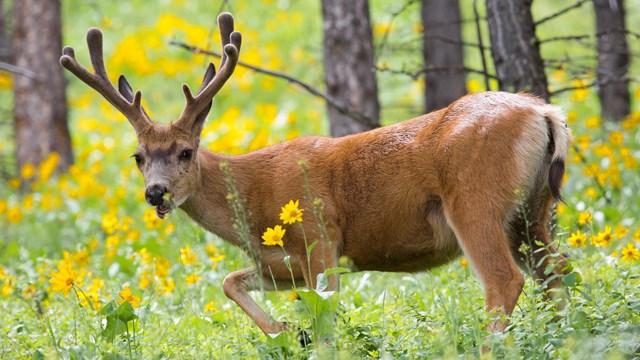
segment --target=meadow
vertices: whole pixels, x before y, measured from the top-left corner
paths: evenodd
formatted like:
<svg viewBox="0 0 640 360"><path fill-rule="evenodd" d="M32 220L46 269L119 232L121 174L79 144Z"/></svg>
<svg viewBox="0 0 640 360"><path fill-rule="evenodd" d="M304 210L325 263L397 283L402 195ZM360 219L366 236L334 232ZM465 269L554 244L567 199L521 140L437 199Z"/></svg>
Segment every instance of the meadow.
<svg viewBox="0 0 640 360"><path fill-rule="evenodd" d="M82 359L322 358L353 359L367 358L400 359L428 358L627 359L640 357L640 95L638 83L631 84L635 111L621 123L600 120L596 90L585 87L594 74L579 79L562 66L548 73L552 89L577 87L552 99L565 110L574 137L563 189L564 202L557 206L556 246L570 257L574 272L563 279L570 296L563 311L542 300L541 287L529 278L505 333L490 334L483 328L493 319L484 310L483 290L464 258L425 274L394 274L371 272L342 274L340 293L305 290L253 293L260 305L276 318L307 330L314 343L305 349L299 346L296 332L266 337L240 309L224 296L221 286L225 274L250 265L247 255L198 227L179 210L162 220L144 202L144 183L131 156L138 143L126 119L82 83L69 77L69 101L76 162L66 175L54 175L55 153L39 166L28 165L18 170L22 177L33 180L31 191L21 193L17 177L0 181L0 359L49 358ZM167 45L173 39L216 50L220 47L213 19L220 10L231 10L244 37L241 61L292 74L312 84L322 84L321 14L318 3L287 1L190 2L181 0L101 2L64 1L64 43L73 46L81 63L89 63L84 38L87 27L98 26L105 32L105 57L112 77L124 72L134 87L143 90L145 106L154 121L168 122L178 115L183 105L180 83L198 84L210 59ZM224 154L240 154L298 136L327 133L324 103L286 82L239 68L216 98L200 144ZM398 68L419 63L419 30L418 8L393 18L387 15L400 7L379 3L372 8L374 34L406 45L395 47L379 42L380 68ZM424 82L381 71L379 75L384 124L420 115ZM0 72L0 108L11 108L11 78ZM8 131L1 134L0 155L10 157L13 148ZM548 33L582 25L579 17L540 31ZM481 79L471 76L467 85L470 92L483 91ZM567 49L543 48L548 57ZM630 1L631 13L640 5Z"/></svg>

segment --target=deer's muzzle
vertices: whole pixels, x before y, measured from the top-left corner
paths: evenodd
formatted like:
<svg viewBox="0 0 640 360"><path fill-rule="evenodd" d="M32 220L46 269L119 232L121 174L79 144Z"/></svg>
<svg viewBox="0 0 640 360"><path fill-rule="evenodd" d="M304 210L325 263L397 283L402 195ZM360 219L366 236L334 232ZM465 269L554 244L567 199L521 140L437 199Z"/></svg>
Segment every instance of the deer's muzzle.
<svg viewBox="0 0 640 360"><path fill-rule="evenodd" d="M155 206L161 206L164 202L164 196L167 190L164 186L158 185L152 185L147 188L145 195L146 200L150 205Z"/></svg>

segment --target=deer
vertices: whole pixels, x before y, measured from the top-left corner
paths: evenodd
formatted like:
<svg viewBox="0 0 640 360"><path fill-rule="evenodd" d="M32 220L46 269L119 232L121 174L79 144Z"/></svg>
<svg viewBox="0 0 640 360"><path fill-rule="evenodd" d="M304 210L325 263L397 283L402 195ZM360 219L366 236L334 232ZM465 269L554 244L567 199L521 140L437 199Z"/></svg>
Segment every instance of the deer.
<svg viewBox="0 0 640 360"><path fill-rule="evenodd" d="M488 326L488 331L504 331L524 286L528 263L535 264L529 271L544 287L545 297L562 290L562 277L571 268L553 244L548 226L554 204L562 198L560 192L571 135L561 109L531 94L491 91L466 95L442 109L408 120L345 137L304 136L240 155L217 154L200 145L200 136L214 97L231 77L238 62L242 36L234 28L234 17L222 12L217 19L223 49L218 72L210 63L195 97L187 84L181 86L187 103L177 119L167 125L152 121L141 104L141 91L134 91L123 75L119 77L117 90L109 78L104 64L101 30L92 27L87 33L87 44L94 73L78 63L72 47L64 47L59 63L102 96L130 121L139 143L133 157L144 179L146 203L154 207L160 219L178 207L204 229L254 255L254 266L229 273L221 283L225 295L239 306L265 334L277 334L288 329L287 324L268 315L249 294L253 291L291 289L294 281L312 289L317 285L318 275L338 266L340 257L348 257L357 271L422 272L448 263L464 254L484 289L487 310L501 315ZM307 185L321 201L326 236L321 236L317 217L307 211L301 227L288 227L281 247L261 244L261 233L278 222L279 209L291 199L300 199L301 208L313 208L312 199L305 195ZM231 174L250 220L250 240L242 241L233 225L234 214L227 199L228 191L221 163ZM328 275L327 291L339 290L339 273ZM305 237L319 242L309 253ZM299 161L304 161L306 171L301 171ZM522 245L529 245L525 254Z"/></svg>

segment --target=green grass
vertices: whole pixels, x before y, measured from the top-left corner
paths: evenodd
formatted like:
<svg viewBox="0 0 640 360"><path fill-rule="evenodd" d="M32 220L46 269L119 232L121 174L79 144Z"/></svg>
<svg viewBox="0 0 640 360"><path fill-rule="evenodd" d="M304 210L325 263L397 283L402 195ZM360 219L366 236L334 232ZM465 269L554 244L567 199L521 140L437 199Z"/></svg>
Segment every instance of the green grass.
<svg viewBox="0 0 640 360"><path fill-rule="evenodd" d="M180 211L159 222L143 201L143 181L130 157L137 143L128 123L82 84L71 79L69 91L76 164L68 175L37 180L32 194L20 194L12 181L0 183L0 358L220 358L382 358L504 358L621 359L638 357L640 342L640 260L622 254L626 246L640 247L640 179L637 165L640 158L640 111L621 124L599 123L596 93L588 89L564 94L554 99L568 114L577 150L571 151L563 193L566 201L558 208L557 244L581 276L566 278L570 299L565 310L555 311L552 303L542 301L539 287L528 279L506 333L489 335L483 328L492 318L485 312L483 291L472 271L458 261L430 272L418 274L356 273L341 276L341 292L323 298L312 292L254 293L258 303L276 318L307 330L316 341L308 350L300 348L293 332L273 339L262 334L252 321L222 293L222 278L229 272L250 265L245 254L196 226ZM134 87L143 89L144 98L156 121L167 122L179 114L184 102L179 87L182 82L197 83L204 72L205 59L165 45L169 39L185 40L210 29L220 2L165 1L149 2L65 2L65 44L73 45L81 61L88 62L83 33L90 25L104 28L106 53L111 74L125 73ZM299 135L326 132L324 104L288 84L239 70L216 99L203 138L203 145L223 153L241 153ZM285 71L317 85L322 83L320 8L316 2L233 2L230 6L245 37L242 59L262 66ZM384 124L417 115L422 105L420 83L382 73L380 77ZM51 276L64 258L69 258L77 285L65 295L52 289ZM418 22L415 4L411 11L396 18L392 41L411 33L404 25ZM381 59L397 65L419 63L420 55L386 49ZM377 4L372 11L375 23L386 23L395 5ZM135 309L118 303L125 285L141 300ZM590 25L575 18L555 25L558 33L571 26L585 33ZM588 237L584 247L573 248L566 240L579 230ZM566 86L572 80L562 72L550 73L552 86ZM593 245L608 225L615 236L603 246ZM126 37L143 48L146 59L139 58ZM11 143L3 140L0 153L11 155ZM2 88L2 107L11 102L8 90ZM589 212L592 221L579 225L578 217ZM548 14L555 8L548 4L536 10ZM209 41L214 49L219 45L214 32ZM633 86L636 105L640 91Z"/></svg>

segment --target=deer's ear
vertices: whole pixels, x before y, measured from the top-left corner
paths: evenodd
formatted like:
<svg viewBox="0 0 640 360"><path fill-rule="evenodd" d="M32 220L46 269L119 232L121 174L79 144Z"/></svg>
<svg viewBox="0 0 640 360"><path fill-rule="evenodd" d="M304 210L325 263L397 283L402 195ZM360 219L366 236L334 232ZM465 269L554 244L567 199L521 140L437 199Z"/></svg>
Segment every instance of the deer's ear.
<svg viewBox="0 0 640 360"><path fill-rule="evenodd" d="M118 79L118 91L127 101L132 102L134 101L134 94L131 86L123 74ZM143 107L141 106L142 111L146 117L150 120L150 118Z"/></svg>
<svg viewBox="0 0 640 360"><path fill-rule="evenodd" d="M202 132L207 116L212 106L212 101L210 101L207 106L201 113L197 115L194 121L192 126L191 133L197 137L199 137L201 132Z"/></svg>

